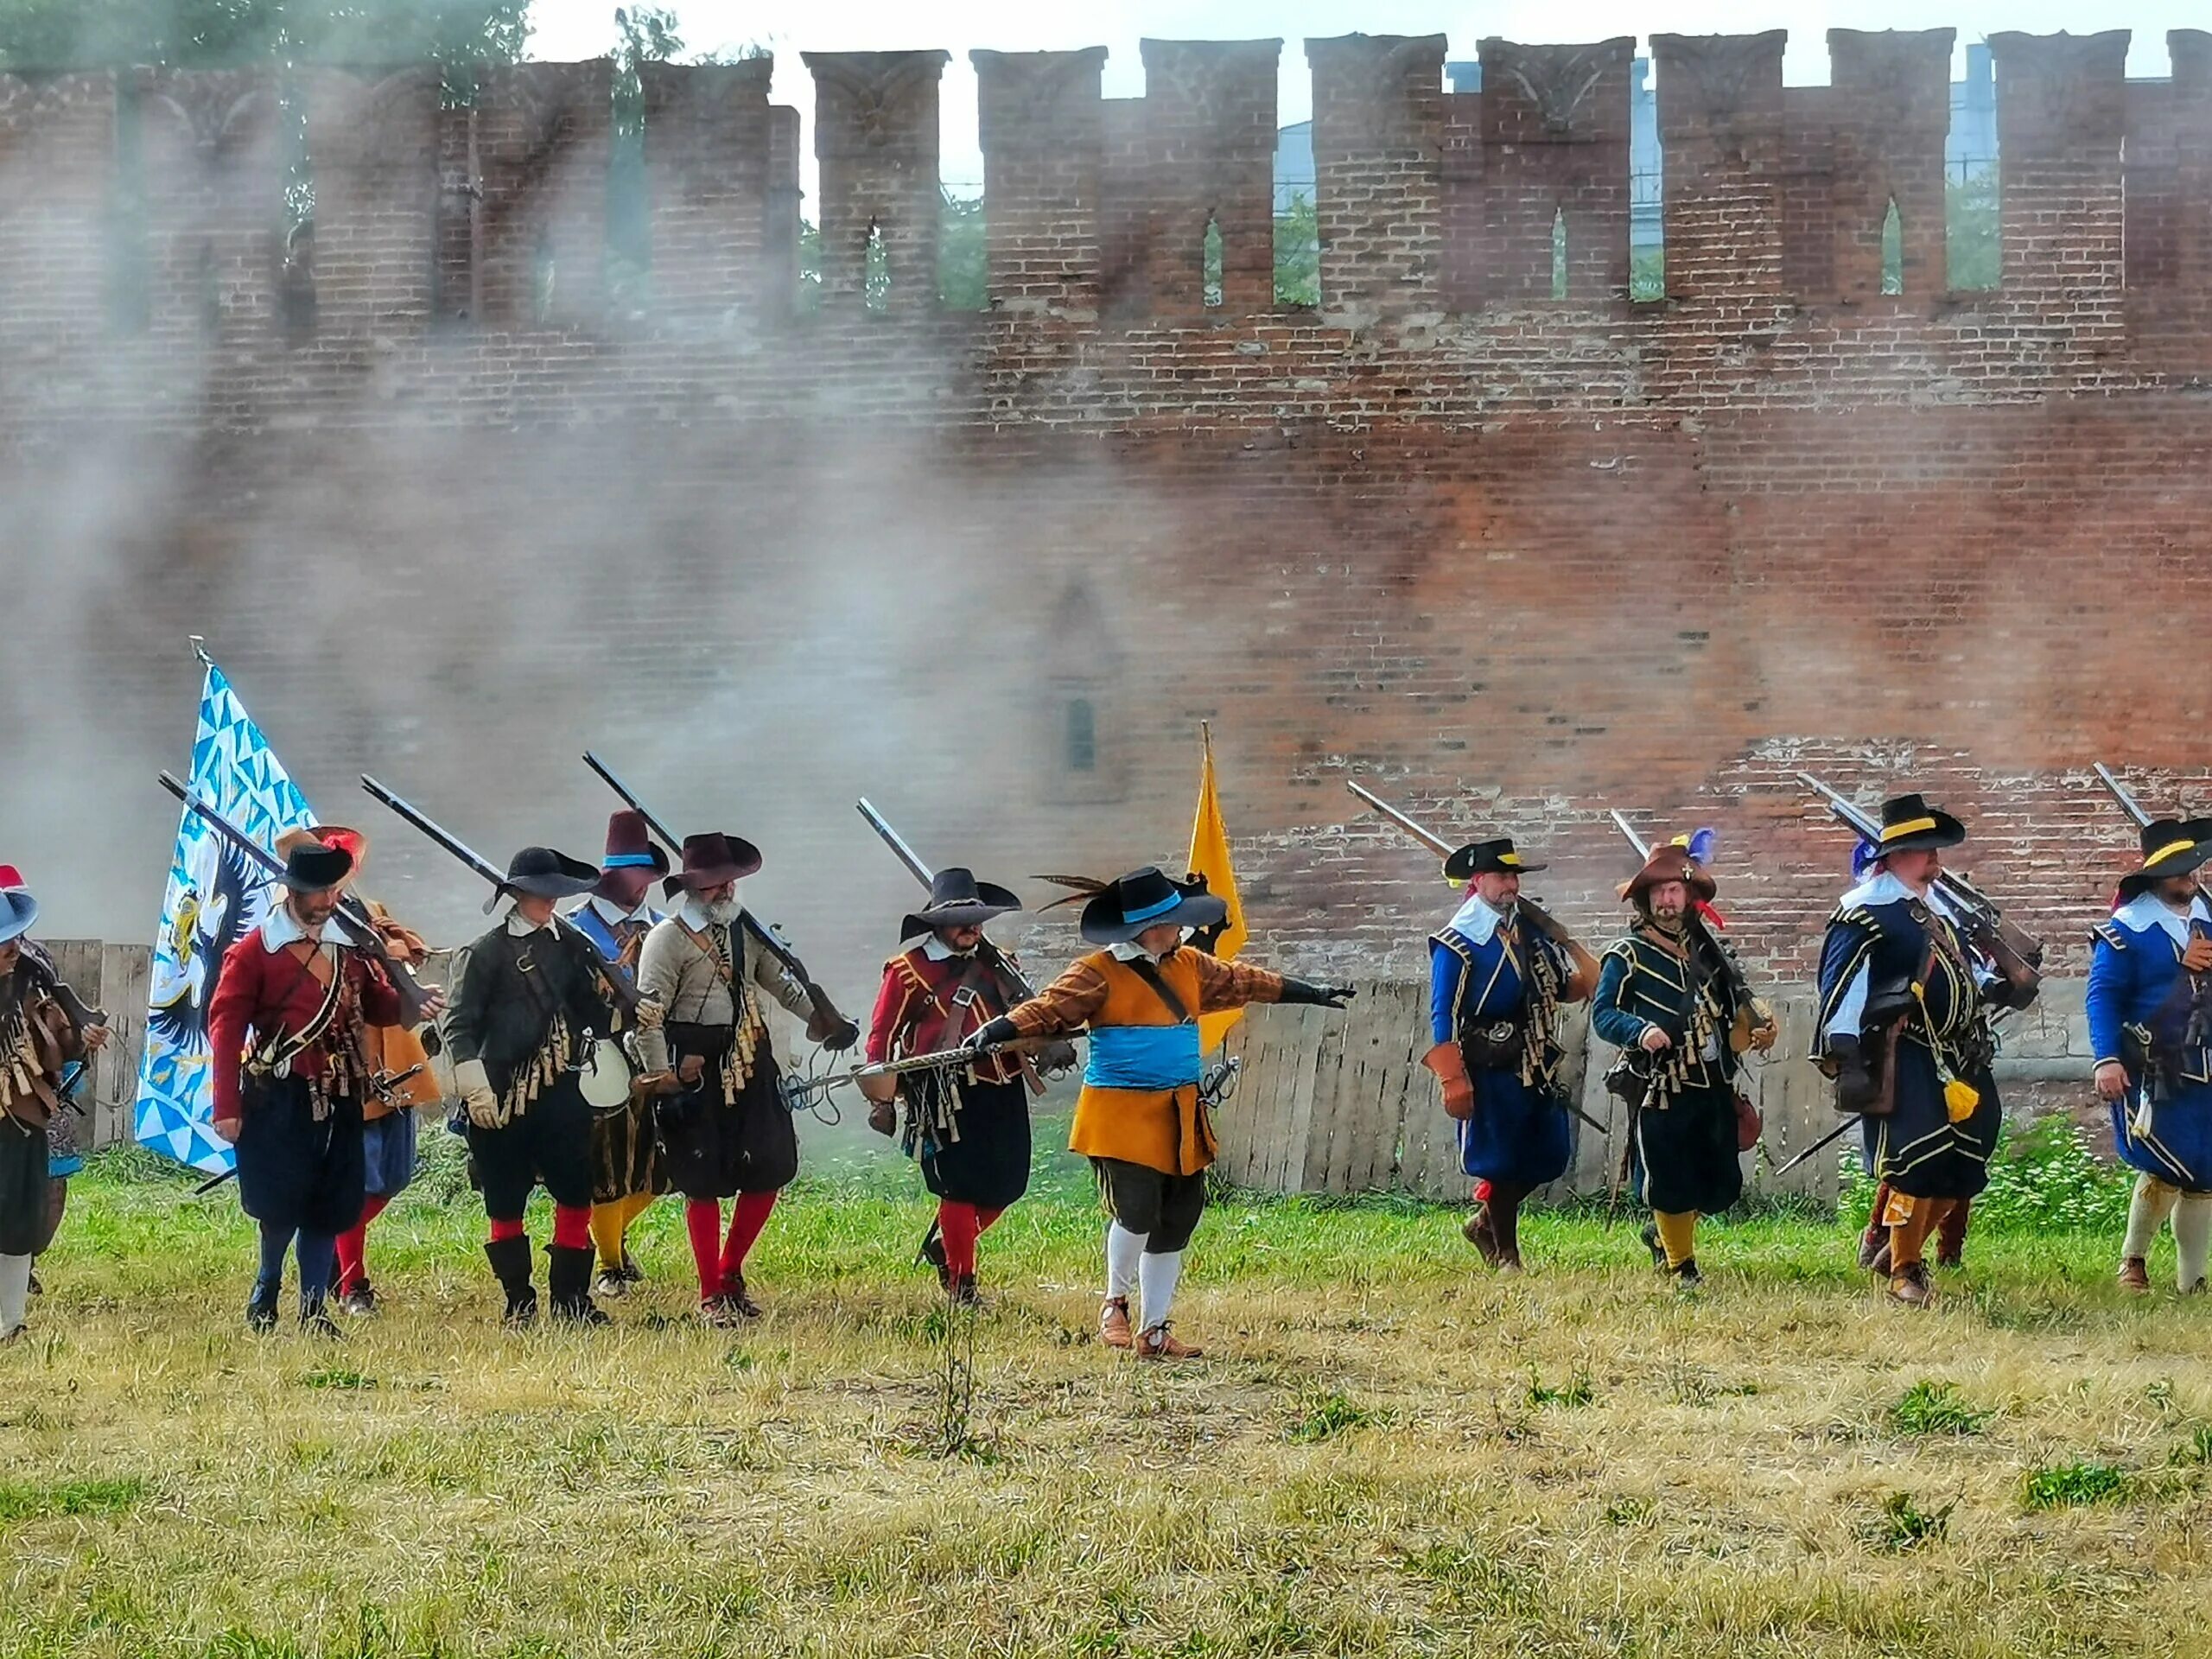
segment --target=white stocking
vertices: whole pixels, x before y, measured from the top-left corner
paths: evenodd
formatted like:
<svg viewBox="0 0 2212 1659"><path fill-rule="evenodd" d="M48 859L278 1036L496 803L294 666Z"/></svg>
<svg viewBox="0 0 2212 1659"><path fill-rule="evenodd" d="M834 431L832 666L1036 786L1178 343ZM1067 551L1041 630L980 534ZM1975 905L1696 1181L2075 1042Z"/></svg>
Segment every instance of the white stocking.
<svg viewBox="0 0 2212 1659"><path fill-rule="evenodd" d="M2177 1189L2145 1173L2139 1175L2131 1198L2122 1254L2125 1260L2146 1258L2159 1230L2181 1195Z"/></svg>
<svg viewBox="0 0 2212 1659"><path fill-rule="evenodd" d="M1142 1329L1147 1331L1155 1329L1167 1321L1181 1270L1183 1251L1164 1253L1144 1253L1139 1262Z"/></svg>
<svg viewBox="0 0 2212 1659"><path fill-rule="evenodd" d="M1128 1231L1117 1221L1109 1224L1106 1244L1107 1263L1107 1298L1126 1299L1137 1284L1139 1260L1144 1249L1145 1236Z"/></svg>
<svg viewBox="0 0 2212 1659"><path fill-rule="evenodd" d="M29 1255L0 1255L0 1340L11 1335L22 1327L28 1300L29 1285L34 1258Z"/></svg>
<svg viewBox="0 0 2212 1659"><path fill-rule="evenodd" d="M2177 1285L2184 1293L2193 1289L2207 1276L2208 1250L2212 1248L2212 1193L2182 1194L2171 1217L2178 1257Z"/></svg>

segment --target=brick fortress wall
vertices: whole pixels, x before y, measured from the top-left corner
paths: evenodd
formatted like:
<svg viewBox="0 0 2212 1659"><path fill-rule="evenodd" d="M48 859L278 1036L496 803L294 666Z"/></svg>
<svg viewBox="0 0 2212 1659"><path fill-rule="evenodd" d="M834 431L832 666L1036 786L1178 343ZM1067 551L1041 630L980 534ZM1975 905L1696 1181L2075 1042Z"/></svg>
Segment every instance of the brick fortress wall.
<svg viewBox="0 0 2212 1659"><path fill-rule="evenodd" d="M1440 92L1443 35L1311 41L1322 300L1317 310L1274 302L1269 190L1279 42L1147 42L1143 100L1101 98L1102 52L978 53L991 309L950 313L936 302L938 52L816 54L821 303L798 308L798 122L769 102L766 63L646 70L650 269L619 292L604 258L613 132L606 63L486 69L474 108L446 107L433 73L315 71L300 83L316 196L311 251L283 246L278 87L249 73L0 79L0 447L22 673L0 677L11 778L49 778L48 811L10 814L23 861L82 914L69 931L128 938L152 912L171 820L149 771L183 761L194 673L181 635L205 632L325 815L382 827L377 885L456 938L475 913L465 880L346 791L365 766L499 855L524 838L590 849L607 801L572 756L599 746L671 817L752 833L771 853L760 899L860 979L910 892L847 804L868 791L932 855L1008 878L1179 856L1196 772L1195 722L1211 718L1263 957L1315 971L1409 972L1452 897L1427 857L1351 810L1353 775L1454 835L1508 830L1551 857L1544 895L1592 933L1610 928L1625 859L1603 809L1663 830L1718 824L1723 897L1749 956L1794 980L1843 880L1848 846L1791 779L1807 766L1862 798L1920 785L1974 826L1967 864L2072 970L2131 839L2088 775L2104 759L2161 806L2212 807L2204 625L2212 595L2212 35L2176 32L2170 84L2125 80L2126 35L1999 35L2004 270L1995 291L1946 293L1942 163L1952 33L1831 32L1831 86L1784 87L1781 35L1654 38L1665 156L1665 300L1628 299L1628 40L1570 48L1484 41L1484 91ZM1897 205L1904 291L1882 293L1881 223ZM1220 302L1205 293L1207 226L1222 241ZM1554 221L1564 216L1566 296L1554 297ZM1039 954L1060 957L1072 930L1043 923Z"/></svg>

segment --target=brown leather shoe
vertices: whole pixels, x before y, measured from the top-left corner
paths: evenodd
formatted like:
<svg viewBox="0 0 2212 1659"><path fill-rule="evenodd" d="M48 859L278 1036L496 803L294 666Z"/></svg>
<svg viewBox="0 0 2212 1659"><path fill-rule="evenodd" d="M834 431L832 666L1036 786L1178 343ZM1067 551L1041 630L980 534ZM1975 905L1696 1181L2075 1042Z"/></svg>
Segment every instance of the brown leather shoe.
<svg viewBox="0 0 2212 1659"><path fill-rule="evenodd" d="M1891 1249L1886 1237L1875 1252L1871 1261L1866 1264L1872 1274L1878 1277L1885 1278L1890 1276L1891 1267Z"/></svg>
<svg viewBox="0 0 2212 1659"><path fill-rule="evenodd" d="M1496 1268L1501 1264L1501 1255L1499 1247L1491 1228L1491 1213L1487 1203L1478 1203L1462 1226L1463 1236L1477 1248L1487 1265Z"/></svg>
<svg viewBox="0 0 2212 1659"><path fill-rule="evenodd" d="M1101 1341L1111 1349L1129 1350L1134 1344L1127 1297L1108 1298L1102 1306L1099 1319L1099 1333Z"/></svg>
<svg viewBox="0 0 2212 1659"><path fill-rule="evenodd" d="M1924 1262L1916 1262L1891 1273L1889 1281L1889 1294L1892 1300L1903 1305L1916 1308L1927 1306L1933 1297L1929 1272Z"/></svg>
<svg viewBox="0 0 2212 1659"><path fill-rule="evenodd" d="M1889 1229L1885 1226L1874 1225L1862 1232L1859 1243L1858 1264L1864 1270L1878 1273L1886 1269L1885 1257L1889 1246Z"/></svg>
<svg viewBox="0 0 2212 1659"><path fill-rule="evenodd" d="M2131 1256L2124 1259L2117 1275L2117 1282L2122 1289L2137 1294L2147 1294L2152 1288L2145 1257Z"/></svg>
<svg viewBox="0 0 2212 1659"><path fill-rule="evenodd" d="M1141 1358L1158 1360L1196 1359L1203 1357L1203 1350L1198 1346L1185 1344L1174 1338L1168 1325L1164 1322L1147 1330L1138 1338L1136 1351Z"/></svg>

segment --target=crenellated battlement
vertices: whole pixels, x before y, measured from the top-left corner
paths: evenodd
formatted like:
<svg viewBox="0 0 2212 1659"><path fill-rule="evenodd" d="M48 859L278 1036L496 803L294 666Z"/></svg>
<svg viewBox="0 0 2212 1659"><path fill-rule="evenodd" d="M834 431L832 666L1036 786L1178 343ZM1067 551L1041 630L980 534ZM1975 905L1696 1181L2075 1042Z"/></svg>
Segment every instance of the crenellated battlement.
<svg viewBox="0 0 2212 1659"><path fill-rule="evenodd" d="M2044 366L2064 361L2105 374L2154 340L2160 373L2212 365L2212 34L2174 30L2171 81L2126 80L2126 35L1997 35L2002 279L1993 291L1947 292L1944 161L1952 29L1915 32L1829 31L1830 85L1785 87L1783 35L1652 37L1663 167L1664 301L1630 301L1630 38L1575 46L1483 41L1481 92L1442 91L1445 36L1344 36L1303 42L1312 73L1319 315L1276 297L1274 179L1279 41L1143 41L1144 97L1102 97L1103 51L970 54L979 80L989 305L1001 327L1145 328L1204 320L1235 327L1449 321L1548 306L1599 317L1630 339L1681 334L1687 316L1726 336L1732 317L1770 335L1831 315L1848 331L1877 310L1918 324L1944 354L1994 325L2038 330ZM459 322L503 332L770 335L791 327L801 288L798 116L770 102L770 62L642 66L645 271L609 281L612 70L607 61L484 67L473 104L451 106L433 69L305 71L286 88L269 71L133 71L0 80L0 349L49 359L148 340L243 350L404 341ZM938 334L938 87L946 53L805 53L816 88L821 313ZM302 110L313 220L287 234L287 99Z"/></svg>

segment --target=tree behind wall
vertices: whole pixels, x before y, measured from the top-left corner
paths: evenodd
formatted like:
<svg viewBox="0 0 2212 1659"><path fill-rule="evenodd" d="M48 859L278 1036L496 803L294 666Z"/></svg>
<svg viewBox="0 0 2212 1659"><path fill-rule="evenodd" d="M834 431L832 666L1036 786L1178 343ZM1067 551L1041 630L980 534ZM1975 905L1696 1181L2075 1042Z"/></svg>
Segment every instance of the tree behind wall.
<svg viewBox="0 0 2212 1659"><path fill-rule="evenodd" d="M236 67L257 62L315 60L352 64L518 60L527 41L529 0L0 0L0 66L10 70L48 70L141 64L191 67Z"/></svg>

